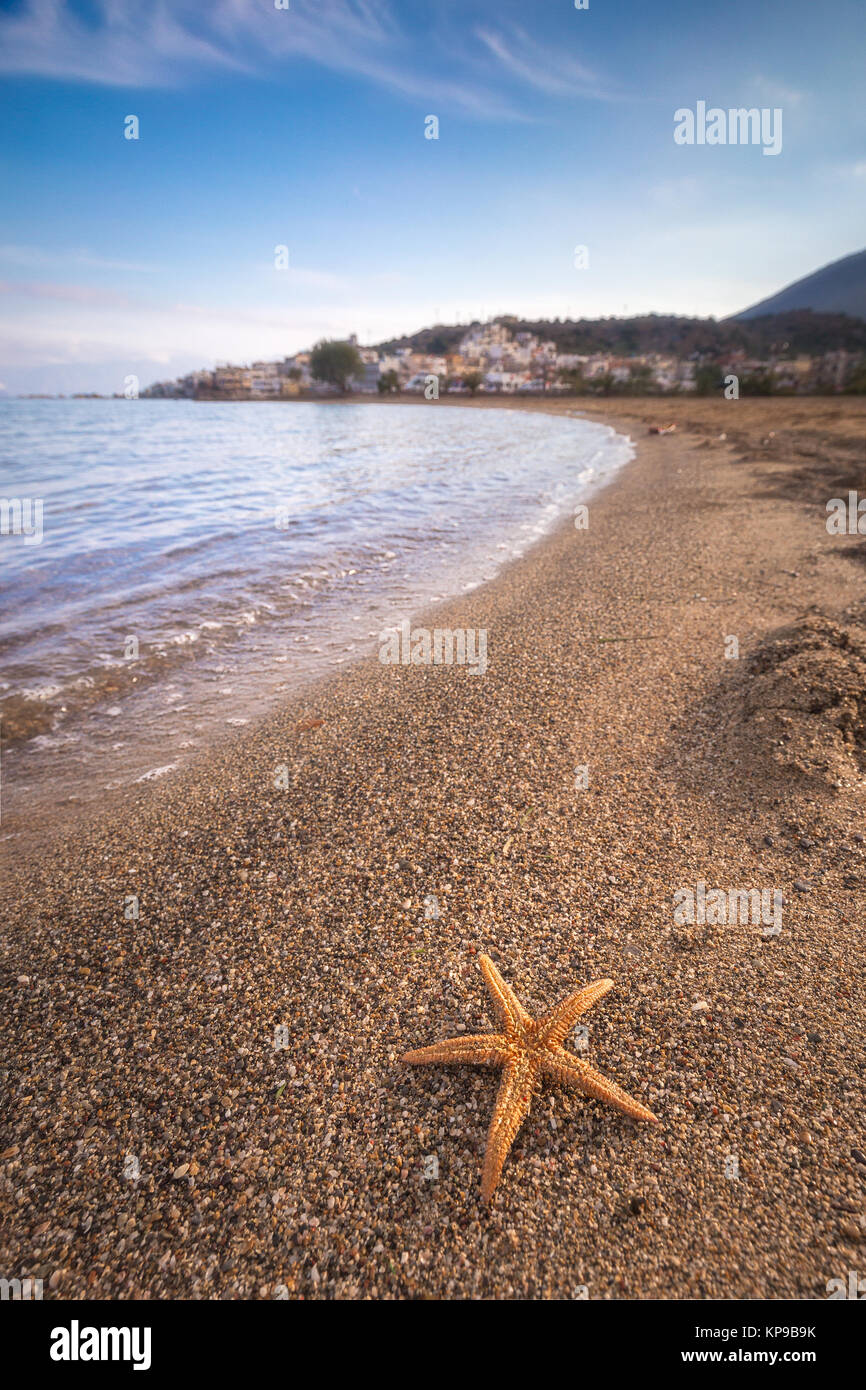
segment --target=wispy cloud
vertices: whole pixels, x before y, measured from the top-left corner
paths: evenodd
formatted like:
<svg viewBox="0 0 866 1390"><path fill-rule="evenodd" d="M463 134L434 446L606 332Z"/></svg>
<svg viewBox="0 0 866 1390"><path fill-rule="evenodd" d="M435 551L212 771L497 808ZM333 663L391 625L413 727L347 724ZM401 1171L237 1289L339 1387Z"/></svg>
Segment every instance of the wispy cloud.
<svg viewBox="0 0 866 1390"><path fill-rule="evenodd" d="M120 306L128 306L132 303L127 296L115 291L85 286L47 282L0 281L0 294L16 298L69 302L81 304Z"/></svg>
<svg viewBox="0 0 866 1390"><path fill-rule="evenodd" d="M75 303L97 306L136 308L140 312L147 312L156 307L150 299L137 299L124 293L105 288L48 281L0 280L0 294L13 298ZM342 293L353 291L356 287L350 280L330 272L301 267L293 267L277 276L271 267L268 272L275 277L274 284L286 290L290 297L296 289L312 291ZM208 308L189 303L177 303L171 307L175 313L200 317L225 316L227 310ZM240 313L234 309L230 312L236 319L275 327L284 325L286 319L256 312ZM378 276L369 277L371 282L380 282L386 277ZM400 277L392 277L388 282L397 283Z"/></svg>
<svg viewBox="0 0 866 1390"><path fill-rule="evenodd" d="M554 53L538 44L521 29L515 27L507 37L480 27L475 30L476 36L505 69L522 82L536 89L555 96L612 99L618 94L595 72L583 64L562 54Z"/></svg>
<svg viewBox="0 0 866 1390"><path fill-rule="evenodd" d="M797 107L806 99L806 93L791 87L763 74L757 74L753 80L755 86L763 99L768 101L777 106L788 107Z"/></svg>
<svg viewBox="0 0 866 1390"><path fill-rule="evenodd" d="M154 265L107 258L95 255L84 249L72 249L66 248L50 250L33 246L6 245L0 245L0 262L27 268L54 268L71 265L80 267L114 271L152 273L159 269Z"/></svg>
<svg viewBox="0 0 866 1390"><path fill-rule="evenodd" d="M104 85L133 87L171 84L189 65L205 65L243 69L243 65L233 54L197 34L189 24L189 7L179 4L176 17L162 0L148 8L132 6L122 0L97 0L95 20L89 21L64 0L26 0L19 10L0 15L0 71L30 73L44 76L87 81Z"/></svg>
<svg viewBox="0 0 866 1390"><path fill-rule="evenodd" d="M506 37L489 29L461 32L458 53L446 19L437 31L435 11L430 33L423 42L401 27L388 0L322 0L285 10L251 0L217 0L203 7L199 0L159 0L147 5L131 5L128 0L94 0L86 15L66 0L24 0L19 9L0 14L0 72L27 74L127 88L179 87L200 73L260 74L292 60L301 60L359 77L412 98L486 118L527 119L512 97L515 84L554 96L606 98L611 95L604 82L586 66L543 48L517 28Z"/></svg>

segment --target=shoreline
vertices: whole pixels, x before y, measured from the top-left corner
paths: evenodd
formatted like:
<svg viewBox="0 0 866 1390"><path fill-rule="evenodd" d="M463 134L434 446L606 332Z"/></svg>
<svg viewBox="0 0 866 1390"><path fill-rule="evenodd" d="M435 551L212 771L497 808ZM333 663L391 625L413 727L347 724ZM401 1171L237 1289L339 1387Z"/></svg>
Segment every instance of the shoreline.
<svg viewBox="0 0 866 1390"><path fill-rule="evenodd" d="M367 657L208 753L169 785L149 787L126 811L82 829L16 874L22 905L4 952L4 1022L14 1078L3 1161L5 1223L3 1270L45 1276L60 1297L272 1297L280 1285L293 1297L567 1297L586 1284L590 1298L814 1298L860 1259L864 1190L859 1027L864 1001L862 916L864 869L862 771L837 759L829 770L776 765L763 733L773 701L744 718L763 673L746 667L776 630L865 601L866 574L858 544L826 534L822 504L858 470L866 404L832 398L735 402L565 399L560 407L632 435L637 455L590 502L587 532L564 522L482 587L434 606L443 626L488 629L489 669L479 678L458 667L389 667ZM402 1052L446 1035L490 1027L476 955L489 952L532 1013L603 974L617 986L589 1017L589 1061L660 1115L652 1132L593 1102L547 1085L518 1136L491 1209L479 1203L480 1164L497 1081L478 1069L400 1067ZM699 882L784 893L783 933L771 940L675 924L671 895ZM644 437L648 419L679 419L676 436ZM728 635L739 636L740 659L725 659ZM423 1177L428 1155L437 1155L438 1180ZM275 1028L287 1025L289 1046L274 1046ZM140 1176L123 1177L130 1153Z"/></svg>
<svg viewBox="0 0 866 1390"><path fill-rule="evenodd" d="M238 654L245 632L235 629L235 641L222 655L229 664L221 683L234 688L230 705L214 699L215 680L194 686L198 646L159 650L152 679L137 664L126 672L100 666L64 676L52 709L35 699L25 711L12 700L2 720L6 796L0 828L0 842L27 856L64 828L71 831L136 797L135 787L186 769L235 736L233 729L254 727L287 702L311 698L348 663L369 658L378 643L369 632L360 643L361 651L286 668L268 660L268 643L273 656L274 632L265 627L260 644L245 662ZM501 517L497 533L478 551L472 587L462 582L471 577L456 560L437 595L425 580L423 562L416 575L416 586L430 591L400 606L400 616L417 617L489 581L491 564L501 569L545 539L568 515L560 506L559 516L543 521L540 511L531 539L518 536L518 520ZM186 719L163 733L158 722L160 692L167 685ZM623 464L618 463L611 474L605 467L580 487L585 500L596 493ZM330 627L325 614L314 639L334 648L339 620L332 612ZM89 749L86 763L63 763L63 742ZM514 551L507 559L491 554L482 560L483 548ZM533 446L541 457L548 443L543 431ZM76 708L72 686L88 686ZM617 434L610 426L587 421L607 436ZM345 622L342 633L347 642L358 634ZM363 397L348 404L378 405L382 402ZM485 410L500 414L493 399L483 402ZM275 570L270 599L282 576ZM572 462L575 490L580 465ZM417 406L420 402L410 397L401 404ZM97 694L100 679L109 693ZM219 653L209 653L204 660L219 660ZM564 411L540 412L565 418ZM197 626L194 613L184 625ZM122 743L111 744L122 728ZM62 700L62 716L53 717ZM282 641L291 642L291 627ZM124 688L121 677L132 674ZM364 626L376 623L371 615ZM352 601L347 592L343 606Z"/></svg>

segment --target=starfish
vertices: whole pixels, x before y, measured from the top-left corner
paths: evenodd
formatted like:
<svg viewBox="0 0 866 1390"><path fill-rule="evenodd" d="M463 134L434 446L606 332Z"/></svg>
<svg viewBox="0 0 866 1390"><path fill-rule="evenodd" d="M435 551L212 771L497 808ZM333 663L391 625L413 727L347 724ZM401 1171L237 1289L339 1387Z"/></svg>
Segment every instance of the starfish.
<svg viewBox="0 0 866 1390"><path fill-rule="evenodd" d="M499 1180L509 1149L530 1109L532 1097L543 1075L617 1107L633 1118L659 1123L657 1116L561 1045L579 1017L613 987L613 980L601 979L574 993L537 1020L530 1017L488 956L482 953L478 960L503 1032L494 1034L463 1035L407 1053L402 1059L404 1063L460 1063L502 1067L503 1074L488 1135L482 1179L482 1199L489 1203Z"/></svg>

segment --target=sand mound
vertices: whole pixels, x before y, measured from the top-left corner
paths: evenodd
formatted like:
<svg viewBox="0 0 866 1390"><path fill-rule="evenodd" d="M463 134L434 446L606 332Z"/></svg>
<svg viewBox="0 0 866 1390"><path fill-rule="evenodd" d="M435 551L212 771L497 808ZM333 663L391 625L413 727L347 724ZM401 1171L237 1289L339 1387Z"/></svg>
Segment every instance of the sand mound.
<svg viewBox="0 0 866 1390"><path fill-rule="evenodd" d="M824 616L810 616L768 638L750 658L747 669L748 678L742 717L752 739L760 745L762 754L784 770L832 785L859 780L866 772L866 609L835 622Z"/></svg>

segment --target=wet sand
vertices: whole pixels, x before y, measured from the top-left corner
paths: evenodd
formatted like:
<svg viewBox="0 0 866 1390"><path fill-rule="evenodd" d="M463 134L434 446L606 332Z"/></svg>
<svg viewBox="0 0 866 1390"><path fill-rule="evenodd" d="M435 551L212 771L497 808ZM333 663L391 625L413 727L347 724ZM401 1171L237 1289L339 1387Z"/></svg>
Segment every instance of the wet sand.
<svg viewBox="0 0 866 1390"><path fill-rule="evenodd" d="M88 1298L443 1298L818 1298L866 1258L866 1141L863 1091L866 713L859 661L866 587L865 538L827 535L825 501L865 484L866 401L590 401L512 404L512 408L578 410L634 435L638 457L590 506L588 530L566 524L492 583L415 621L417 626L487 629L489 669L361 663L217 750L176 780L140 789L125 810L53 838L37 857L11 865L2 956L4 1117L0 1150L0 1270L45 1278L47 1295ZM478 1068L402 1066L400 1055L444 1036L494 1027L476 956L487 950L533 1015L588 981L610 975L617 985L587 1016L587 1060L660 1116L655 1128L547 1083L535 1100L489 1208L480 1202L480 1169L498 1076ZM782 932L675 921L674 893L696 886L782 892ZM645 425L675 419L676 435L648 438Z"/></svg>

